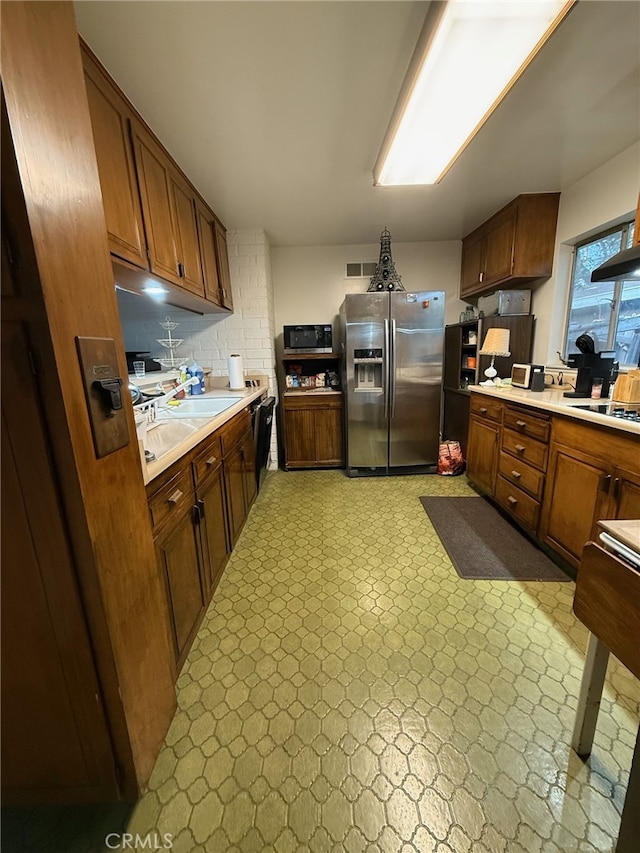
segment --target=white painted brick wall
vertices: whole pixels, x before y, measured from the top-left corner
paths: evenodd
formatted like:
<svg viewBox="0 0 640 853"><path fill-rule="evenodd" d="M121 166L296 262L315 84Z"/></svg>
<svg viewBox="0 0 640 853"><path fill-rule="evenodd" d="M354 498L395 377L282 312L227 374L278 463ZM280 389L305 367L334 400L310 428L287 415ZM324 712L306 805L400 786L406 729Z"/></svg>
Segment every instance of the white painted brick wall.
<svg viewBox="0 0 640 853"><path fill-rule="evenodd" d="M118 298L126 350L150 351L153 357L163 355L162 348L156 339L167 336L159 324L168 314L179 326L172 335L184 341L176 353L185 357L194 356L204 367L211 367L215 376L228 376L227 359L233 352L242 355L245 372L266 374L269 378L269 394L277 397L277 386L275 369L275 316L269 240L263 231L231 231L227 232L227 239L234 306L233 316L211 315L202 316L118 291ZM277 467L277 440L275 426L272 435L270 468Z"/></svg>

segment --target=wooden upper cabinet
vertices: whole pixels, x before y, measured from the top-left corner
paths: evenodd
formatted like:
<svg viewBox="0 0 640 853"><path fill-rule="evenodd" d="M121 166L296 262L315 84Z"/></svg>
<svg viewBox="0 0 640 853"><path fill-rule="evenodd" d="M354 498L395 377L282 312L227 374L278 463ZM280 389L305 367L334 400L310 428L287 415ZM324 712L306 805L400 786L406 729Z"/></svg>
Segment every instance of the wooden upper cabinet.
<svg viewBox="0 0 640 853"><path fill-rule="evenodd" d="M150 267L153 272L177 284L182 284L179 273L172 198L172 167L164 152L151 136L136 120L132 125L136 164L149 251Z"/></svg>
<svg viewBox="0 0 640 853"><path fill-rule="evenodd" d="M195 196L189 185L176 172L170 172L169 178L175 228L175 237L178 259L178 273L183 287L200 296L205 294L196 215Z"/></svg>
<svg viewBox="0 0 640 853"><path fill-rule="evenodd" d="M517 210L511 209L508 214L498 219L486 233L485 265L484 272L484 283L488 285L503 280L511 275L514 264L514 254L517 217Z"/></svg>
<svg viewBox="0 0 640 853"><path fill-rule="evenodd" d="M226 235L226 230L216 219L215 224L215 242L219 283L222 305L231 310L233 309L233 303L230 273Z"/></svg>
<svg viewBox="0 0 640 853"><path fill-rule="evenodd" d="M215 240L215 217L200 201L196 199L196 211L204 284L205 298L209 301L221 305L221 294L219 284Z"/></svg>
<svg viewBox="0 0 640 853"><path fill-rule="evenodd" d="M460 298L480 295L495 289L499 285L523 285L532 286L532 282L551 275L554 250L559 200L559 193L522 194L463 239Z"/></svg>
<svg viewBox="0 0 640 853"><path fill-rule="evenodd" d="M482 234L475 234L463 240L462 259L461 282L460 292L461 296L467 293L473 293L480 283L481 284L484 273L484 262L486 246L486 242Z"/></svg>
<svg viewBox="0 0 640 853"><path fill-rule="evenodd" d="M143 269L148 269L144 229L129 127L131 114L126 102L107 78L83 45L82 56L87 94L90 113L110 249L113 254Z"/></svg>

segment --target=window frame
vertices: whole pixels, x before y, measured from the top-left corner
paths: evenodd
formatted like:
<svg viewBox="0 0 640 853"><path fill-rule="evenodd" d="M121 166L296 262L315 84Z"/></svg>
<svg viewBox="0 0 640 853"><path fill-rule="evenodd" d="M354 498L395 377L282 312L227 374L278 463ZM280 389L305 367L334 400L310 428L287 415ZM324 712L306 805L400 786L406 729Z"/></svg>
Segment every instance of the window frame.
<svg viewBox="0 0 640 853"><path fill-rule="evenodd" d="M569 339L569 329L574 297L576 267L579 250L583 247L596 242L616 232L621 231L620 245L614 254L630 246L630 235L633 231L635 225L633 217L599 232L574 244L572 248L572 256L563 337L562 358L567 361L569 353L569 348L575 345ZM615 349L615 336L620 318L620 309L623 287L627 279L611 280L613 287L612 306L611 310L606 345L600 348L604 350ZM627 364L624 369L629 369Z"/></svg>

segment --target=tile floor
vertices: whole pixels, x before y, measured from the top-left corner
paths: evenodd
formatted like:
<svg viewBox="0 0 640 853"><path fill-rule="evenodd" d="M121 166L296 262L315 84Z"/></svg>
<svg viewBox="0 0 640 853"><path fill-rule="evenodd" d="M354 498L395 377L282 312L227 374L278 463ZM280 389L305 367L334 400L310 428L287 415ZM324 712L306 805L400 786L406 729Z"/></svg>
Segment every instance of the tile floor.
<svg viewBox="0 0 640 853"><path fill-rule="evenodd" d="M269 476L232 557L179 680L178 710L150 781L149 790L129 817L129 833L172 833L174 853L241 851L364 853L537 853L612 853L640 712L640 685L623 667L611 661L591 760L585 765L569 746L587 632L572 615L573 583L460 581L417 498L426 494L474 495L465 478L415 477L349 480L340 472L279 472Z"/></svg>

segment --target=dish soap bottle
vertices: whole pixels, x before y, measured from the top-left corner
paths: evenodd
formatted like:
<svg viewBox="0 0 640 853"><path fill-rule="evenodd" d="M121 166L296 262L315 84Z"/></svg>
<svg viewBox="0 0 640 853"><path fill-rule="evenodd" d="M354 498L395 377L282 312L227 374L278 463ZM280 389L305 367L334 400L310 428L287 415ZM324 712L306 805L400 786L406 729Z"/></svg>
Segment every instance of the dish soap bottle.
<svg viewBox="0 0 640 853"><path fill-rule="evenodd" d="M199 395L204 393L204 373L203 368L199 365L195 359L194 359L193 363L187 367L187 374L192 377L197 377L200 383L190 386L190 393L193 395Z"/></svg>

